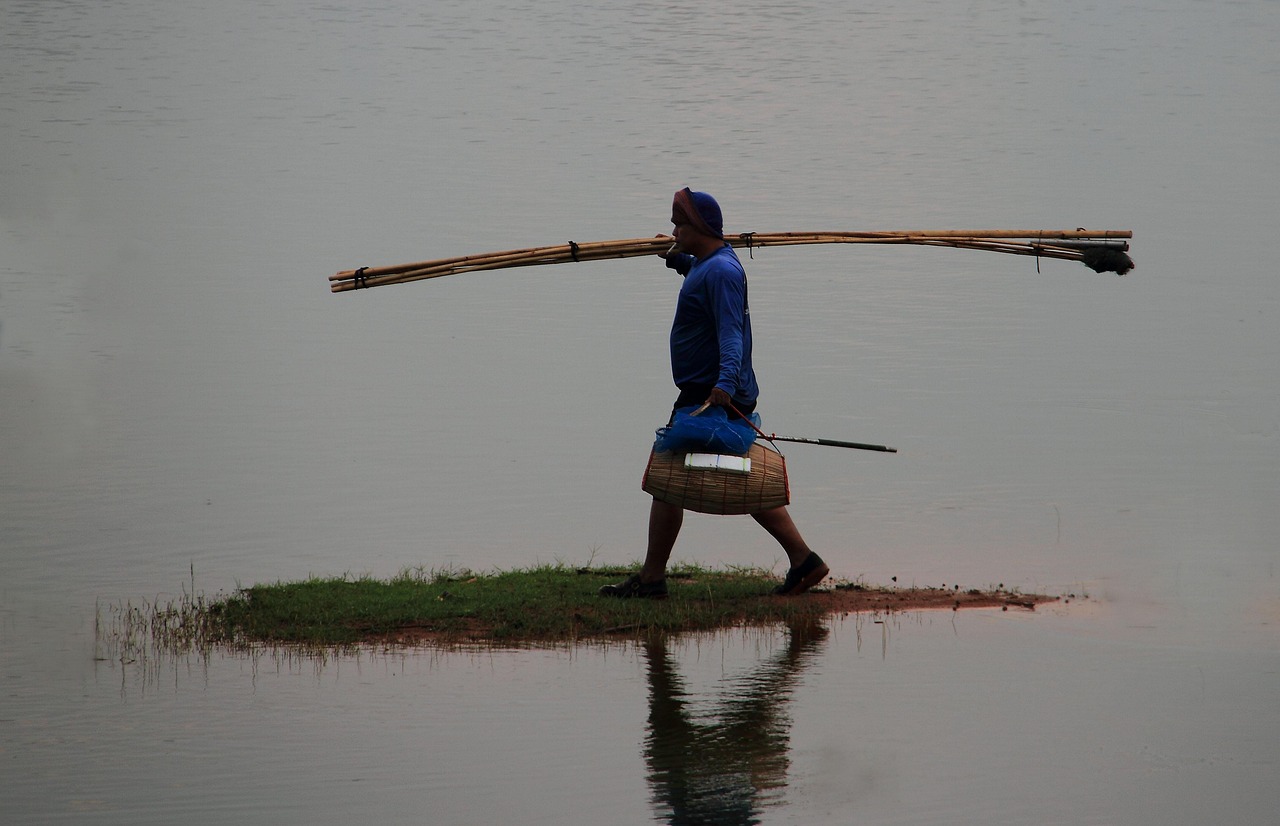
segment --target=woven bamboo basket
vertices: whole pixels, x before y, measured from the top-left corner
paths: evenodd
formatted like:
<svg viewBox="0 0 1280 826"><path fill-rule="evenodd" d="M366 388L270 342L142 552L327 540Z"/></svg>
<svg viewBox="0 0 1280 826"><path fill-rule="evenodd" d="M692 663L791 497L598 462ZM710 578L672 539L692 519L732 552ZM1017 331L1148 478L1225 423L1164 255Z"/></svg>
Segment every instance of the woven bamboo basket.
<svg viewBox="0 0 1280 826"><path fill-rule="evenodd" d="M785 461L781 453L756 441L747 454L751 462L750 473L743 473L716 469L686 468L684 453L651 452L642 481L642 489L658 500L679 506L687 510L712 514L743 514L756 513L789 504L789 489Z"/></svg>

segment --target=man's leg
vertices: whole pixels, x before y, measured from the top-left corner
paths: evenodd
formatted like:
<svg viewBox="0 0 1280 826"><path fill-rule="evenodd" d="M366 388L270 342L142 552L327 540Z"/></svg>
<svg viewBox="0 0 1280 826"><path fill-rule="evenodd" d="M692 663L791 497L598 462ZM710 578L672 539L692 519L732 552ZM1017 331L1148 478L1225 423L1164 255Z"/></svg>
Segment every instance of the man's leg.
<svg viewBox="0 0 1280 826"><path fill-rule="evenodd" d="M780 595L795 595L805 592L825 578L829 571L828 567L817 554L810 550L784 506L752 515L779 543L787 554L790 562L790 568L783 583L773 592Z"/></svg>
<svg viewBox="0 0 1280 826"><path fill-rule="evenodd" d="M683 523L683 509L679 506L655 500L652 501L649 521L648 544L645 560L640 572L641 581L647 583L654 582L665 578L665 570Z"/></svg>
<svg viewBox="0 0 1280 826"><path fill-rule="evenodd" d="M775 538L787 554L792 568L804 562L811 552L789 514L786 506L752 514L753 518Z"/></svg>

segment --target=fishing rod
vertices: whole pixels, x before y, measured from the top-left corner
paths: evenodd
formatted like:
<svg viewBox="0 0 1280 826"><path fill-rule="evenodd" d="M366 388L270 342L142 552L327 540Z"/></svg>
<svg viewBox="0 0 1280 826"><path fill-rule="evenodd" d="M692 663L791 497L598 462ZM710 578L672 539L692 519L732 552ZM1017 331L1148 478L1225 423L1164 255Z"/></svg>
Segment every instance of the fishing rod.
<svg viewBox="0 0 1280 826"><path fill-rule="evenodd" d="M879 445L849 442L820 438L797 437L781 436L774 434L762 434L763 438L772 441L780 441L811 444L892 453L898 453L896 448Z"/></svg>
<svg viewBox="0 0 1280 826"><path fill-rule="evenodd" d="M783 436L775 434L766 434L747 416L743 415L733 404L728 406L761 437L771 442L780 441L811 444L890 453L898 453L897 449L881 445L851 442L820 438ZM709 408L712 403L708 400L689 415L697 416Z"/></svg>

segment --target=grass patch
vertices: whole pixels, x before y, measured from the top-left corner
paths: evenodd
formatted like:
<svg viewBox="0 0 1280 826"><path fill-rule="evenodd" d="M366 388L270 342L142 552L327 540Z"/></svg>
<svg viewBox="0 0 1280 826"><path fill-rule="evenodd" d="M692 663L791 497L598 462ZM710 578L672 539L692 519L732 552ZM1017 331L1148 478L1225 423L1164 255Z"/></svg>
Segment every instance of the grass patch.
<svg viewBox="0 0 1280 826"><path fill-rule="evenodd" d="M126 658L148 638L154 647L172 652L207 651L215 646L248 647L258 643L339 646L382 641L489 641L501 643L560 641L625 634L700 631L746 624L765 624L820 612L803 600L771 597L779 578L763 569L710 570L685 564L668 571L669 599L660 601L600 598L599 586L625 578L629 570L546 565L527 569L478 573L467 570L409 569L390 579L345 576L250 586L212 598L191 592L165 605L108 607L105 620L99 607L98 639L111 649L110 659Z"/></svg>
<svg viewBox="0 0 1280 826"><path fill-rule="evenodd" d="M216 647L246 650L265 644L307 647L340 647L371 643L515 644L707 631L740 626L761 626L823 616L835 612L1008 606L1031 608L1048 597L1017 595L1004 590L959 592L959 585L951 588L870 588L859 583L831 582L803 597L775 597L771 592L780 579L769 571L755 568L707 569L689 564L668 571L669 598L661 601L616 599L598 596L599 586L625 578L629 570L548 565L533 568L483 573L460 570L409 569L388 580L349 576L252 586L212 598L195 593L193 574L191 591L167 605L109 606L105 622L100 608L96 627L100 660L145 661L152 653L209 653Z"/></svg>
<svg viewBox="0 0 1280 826"><path fill-rule="evenodd" d="M717 571L685 566L668 572L670 598L663 601L600 598L598 588L625 575L625 571L554 566L479 574L468 571L407 571L389 580L338 578L249 587L216 606L224 638L327 645L402 637L433 637L503 641L575 639L630 631L667 632L706 630L744 623L779 621L794 615L803 607L794 600L763 599L779 581L770 572L749 569Z"/></svg>

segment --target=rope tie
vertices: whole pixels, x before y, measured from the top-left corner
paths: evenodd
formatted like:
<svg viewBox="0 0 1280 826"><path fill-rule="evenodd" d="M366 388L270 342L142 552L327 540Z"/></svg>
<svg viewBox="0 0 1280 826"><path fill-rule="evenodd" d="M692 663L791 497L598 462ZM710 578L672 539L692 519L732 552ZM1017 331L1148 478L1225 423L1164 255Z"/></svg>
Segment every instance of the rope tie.
<svg viewBox="0 0 1280 826"><path fill-rule="evenodd" d="M569 244L571 257L574 262L580 262L579 253L579 245L570 239Z"/></svg>

